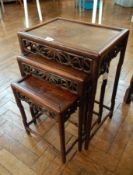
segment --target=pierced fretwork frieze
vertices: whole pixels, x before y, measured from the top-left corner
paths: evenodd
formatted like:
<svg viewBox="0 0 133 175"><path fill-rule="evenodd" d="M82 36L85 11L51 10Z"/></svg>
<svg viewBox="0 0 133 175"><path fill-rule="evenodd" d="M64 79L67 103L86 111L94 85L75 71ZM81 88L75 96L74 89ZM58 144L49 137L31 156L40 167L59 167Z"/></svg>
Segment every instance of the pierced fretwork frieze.
<svg viewBox="0 0 133 175"><path fill-rule="evenodd" d="M107 55L103 57L103 61L101 62L99 75L104 74L102 73L108 72L109 66L112 59L116 57L118 53L122 50L123 46L122 43L121 45L117 45L107 54L105 54Z"/></svg>
<svg viewBox="0 0 133 175"><path fill-rule="evenodd" d="M32 110L35 116L37 115L41 115L42 113L42 109L40 107L33 104L32 104L31 108L32 106Z"/></svg>
<svg viewBox="0 0 133 175"><path fill-rule="evenodd" d="M25 64L22 64L23 71L25 75L31 74L41 79L49 82L62 87L71 91L75 93L79 92L78 91L78 84L76 82L69 80L63 78L57 75L55 75L51 73L43 71L33 67L33 66Z"/></svg>
<svg viewBox="0 0 133 175"><path fill-rule="evenodd" d="M57 115L55 113L40 106L33 103L32 100L31 100L27 97L19 93L17 93L19 99L23 101L24 101L30 105L30 107L32 107L35 113L36 110L37 114L39 112L40 113L44 113L48 116L52 118L53 118Z"/></svg>
<svg viewBox="0 0 133 175"><path fill-rule="evenodd" d="M29 53L37 54L42 56L48 59L53 60L54 60L59 63L62 64L69 66L81 71L88 73L90 73L92 69L92 65L93 61L90 58L81 56L74 54L61 50L44 45L39 44L35 42L27 40L28 39L22 39L23 46L24 50L24 52Z"/></svg>
<svg viewBox="0 0 133 175"><path fill-rule="evenodd" d="M29 104L30 107L32 107L33 111L39 113L43 114L43 113L49 117L51 118L55 118L57 114L52 111L48 110L45 108L36 104L33 103L35 102L31 102L33 101L29 99L31 98L26 97L26 96L19 93L17 93L17 95L20 100L25 102ZM74 113L79 105L79 100L78 100L66 110L63 115L64 115L66 121L68 118L69 118L72 113ZM61 108L60 105L59 107Z"/></svg>

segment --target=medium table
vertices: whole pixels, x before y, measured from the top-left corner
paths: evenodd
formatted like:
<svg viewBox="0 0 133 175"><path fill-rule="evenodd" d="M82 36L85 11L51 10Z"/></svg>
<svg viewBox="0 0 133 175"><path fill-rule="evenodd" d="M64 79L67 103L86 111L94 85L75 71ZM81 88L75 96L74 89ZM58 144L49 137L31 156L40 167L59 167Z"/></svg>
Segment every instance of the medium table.
<svg viewBox="0 0 133 175"><path fill-rule="evenodd" d="M104 79L101 88L100 98L100 102L96 102L99 104L100 110L99 109L97 124L98 122L100 126L102 122L102 117L103 107L109 110L107 117L112 117L115 104L115 100L119 78L124 58L127 41L129 32L127 29L117 28L99 25L95 25L77 21L60 18L56 18L37 26L18 33L19 40L20 42L21 50L24 55L31 53L36 55L40 55L49 60L54 61L77 70L85 72L88 76L89 82L88 89L82 94L85 94L84 104L85 107L83 111L83 131L84 135L82 140L85 140L85 149L88 149L89 142L90 138L94 135L95 131L92 132L93 125L92 127L93 111L94 105L98 79L100 75L108 73L110 65L111 60L116 57L119 52L120 55L115 77L114 86L111 101L110 107L103 105L106 83L107 85L107 78Z"/></svg>

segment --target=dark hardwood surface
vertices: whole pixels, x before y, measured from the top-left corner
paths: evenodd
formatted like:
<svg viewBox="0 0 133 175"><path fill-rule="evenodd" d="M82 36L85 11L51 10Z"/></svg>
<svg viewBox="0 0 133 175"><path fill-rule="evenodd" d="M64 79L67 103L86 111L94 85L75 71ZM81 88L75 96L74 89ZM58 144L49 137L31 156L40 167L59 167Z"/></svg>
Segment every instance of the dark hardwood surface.
<svg viewBox="0 0 133 175"><path fill-rule="evenodd" d="M130 21L133 13L133 8L125 8L115 5L109 0L107 0L104 5L103 14L103 19L102 24L106 25L110 25L114 27L122 27L130 29L128 45L126 52L126 57L121 74L117 96L114 116L112 120L108 120L95 136L91 142L89 150L82 153L77 153L76 156L71 155L70 160L67 164L62 166L60 162L60 158L54 154L43 141L44 136L49 139L57 147L59 146L57 142L55 124L45 118L41 118L40 125L37 129L33 126L34 131L40 134L33 137L28 137L23 128L19 112L15 103L10 87L10 83L14 81L20 77L20 74L17 63L16 58L20 53L17 37L17 32L24 28L24 17L23 8L17 4L12 3L10 4L5 4L5 8L6 12L4 18L4 22L0 21L0 98L0 157L0 174L9 175L16 175L20 174L35 175L51 174L56 175L98 175L131 175L133 171L133 126L133 103L127 105L123 103L123 98L126 90L129 85L133 72L133 25ZM43 16L45 21L52 18L60 16L83 21L87 22L91 22L91 11L80 12L75 9L74 5L74 1L66 0L60 1L41 1ZM29 2L30 26L32 26L39 23L35 5L33 1ZM116 60L111 65L109 80L109 84L106 92L108 96L105 100L105 104L108 104L110 97L115 68L116 66ZM66 125L68 144L72 141L76 134L76 129L69 123L67 127ZM98 88L97 92L97 96L99 92ZM99 79L99 84L102 82Z"/></svg>
<svg viewBox="0 0 133 175"><path fill-rule="evenodd" d="M54 39L50 42L56 45L61 45L81 50L98 52L102 49L108 44L109 44L114 41L113 40L121 35L124 31L125 30L120 29L101 26L102 25L97 26L90 24L81 23L74 21L67 20L62 18L58 18L50 21L45 23L38 28L28 29L27 32L28 35L34 38L35 37L39 39L41 39L45 41L48 41L48 37L52 39Z"/></svg>
<svg viewBox="0 0 133 175"><path fill-rule="evenodd" d="M22 90L22 94L25 93L27 97L31 98L29 99L35 98L36 95L37 97L37 102L47 107L48 108L52 108L57 114L60 113L64 112L69 106L77 100L77 96L65 90L62 90L61 88L54 86L51 84L45 81L45 82L33 77L30 77L23 81L18 84L16 83L13 84L15 88L19 90L21 92Z"/></svg>
<svg viewBox="0 0 133 175"><path fill-rule="evenodd" d="M40 68L42 70L46 70L44 71L50 72L54 74L59 75L64 77L68 77L69 79L74 81L81 82L81 83L87 79L87 75L85 73L81 72L79 74L79 71L74 69L70 67L67 67L61 64L59 64L54 61L48 60L49 59L44 59L43 57L31 54L24 56L18 56L18 63L20 60L20 62L32 65L32 66ZM67 70L67 71L64 70L68 69ZM58 66L58 70L57 68Z"/></svg>

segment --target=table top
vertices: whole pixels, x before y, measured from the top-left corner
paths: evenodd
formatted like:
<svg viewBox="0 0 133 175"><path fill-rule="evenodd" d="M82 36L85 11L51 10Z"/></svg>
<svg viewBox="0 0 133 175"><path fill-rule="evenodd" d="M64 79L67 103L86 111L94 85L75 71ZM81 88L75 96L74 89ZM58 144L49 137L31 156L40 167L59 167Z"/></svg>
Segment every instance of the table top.
<svg viewBox="0 0 133 175"><path fill-rule="evenodd" d="M31 36L52 44L75 49L77 50L86 51L90 51L98 54L102 52L108 47L110 47L110 45L114 43L120 38L128 31L127 29L115 28L99 25L95 25L87 23L80 22L67 20L67 19L60 18L56 18L56 19L50 21L42 24L36 27L26 30L27 34Z"/></svg>

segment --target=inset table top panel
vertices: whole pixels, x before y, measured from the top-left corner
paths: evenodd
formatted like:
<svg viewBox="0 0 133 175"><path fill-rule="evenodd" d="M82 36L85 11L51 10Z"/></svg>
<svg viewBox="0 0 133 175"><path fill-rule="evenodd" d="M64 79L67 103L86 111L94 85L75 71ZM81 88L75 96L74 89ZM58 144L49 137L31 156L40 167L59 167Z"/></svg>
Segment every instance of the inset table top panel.
<svg viewBox="0 0 133 175"><path fill-rule="evenodd" d="M82 23L74 21L70 21L65 19L59 18L56 19L51 21L40 26L39 27L28 30L27 31L28 34L39 38L52 43L55 44L63 45L64 46L82 50L85 50L98 53L120 36L124 29L106 27L98 25L93 25L85 23Z"/></svg>

